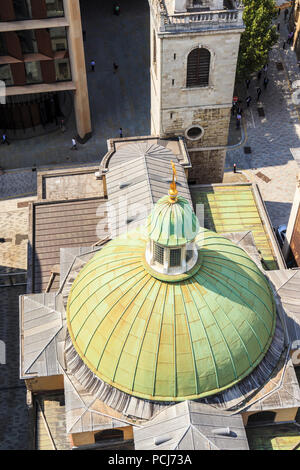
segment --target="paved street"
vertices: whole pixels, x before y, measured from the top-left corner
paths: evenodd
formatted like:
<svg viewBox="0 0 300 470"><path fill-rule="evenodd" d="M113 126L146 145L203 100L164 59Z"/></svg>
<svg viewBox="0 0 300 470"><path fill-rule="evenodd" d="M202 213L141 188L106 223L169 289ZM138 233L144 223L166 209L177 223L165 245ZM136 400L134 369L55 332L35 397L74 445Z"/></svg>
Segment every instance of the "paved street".
<svg viewBox="0 0 300 470"><path fill-rule="evenodd" d="M244 146L227 152L226 169L232 169L233 163L237 164L238 169L242 170L249 180L258 184L264 200L273 225L287 224L296 185L296 176L300 166L300 153L294 150L300 148L300 131L299 112L291 101L291 84L294 80L299 79L299 71L295 54L287 44L287 49L282 49L283 40L287 38L287 29L281 12L281 37L277 45L272 49L269 59L268 76L269 82L265 91L263 84L263 75L260 83L258 84L256 76L252 77L250 88L248 92L252 97L251 107L247 110L245 102L243 102L244 118L247 130L247 140L244 145L251 148L251 154L245 154ZM256 89L258 85L262 90L259 103L256 102ZM266 116L259 116L257 109L262 106ZM283 70L279 71L277 67L278 61L284 65ZM243 99L247 96L246 86L243 86Z"/></svg>

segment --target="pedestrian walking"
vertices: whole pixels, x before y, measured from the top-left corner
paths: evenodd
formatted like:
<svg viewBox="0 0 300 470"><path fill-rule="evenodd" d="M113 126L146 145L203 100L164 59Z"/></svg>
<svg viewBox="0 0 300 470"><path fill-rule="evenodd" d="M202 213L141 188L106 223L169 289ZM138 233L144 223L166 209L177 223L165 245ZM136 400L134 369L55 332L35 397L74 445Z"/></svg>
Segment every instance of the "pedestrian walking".
<svg viewBox="0 0 300 470"><path fill-rule="evenodd" d="M287 7L284 12L284 18L285 22L286 22L289 11Z"/></svg>
<svg viewBox="0 0 300 470"><path fill-rule="evenodd" d="M246 99L247 107L249 107L252 100L252 97L249 95Z"/></svg>
<svg viewBox="0 0 300 470"><path fill-rule="evenodd" d="M250 83L250 79L248 79L244 82L246 83L246 88L249 89Z"/></svg>
<svg viewBox="0 0 300 470"><path fill-rule="evenodd" d="M92 60L90 63L91 67L91 71L94 72L95 68L95 60Z"/></svg>
<svg viewBox="0 0 300 470"><path fill-rule="evenodd" d="M72 138L72 145L71 150L78 150L77 145L76 139L74 138Z"/></svg>
<svg viewBox="0 0 300 470"><path fill-rule="evenodd" d="M118 69L119 66L114 62L113 65L114 73L116 73Z"/></svg>
<svg viewBox="0 0 300 470"><path fill-rule="evenodd" d="M278 16L280 16L281 12L280 8L278 8Z"/></svg>
<svg viewBox="0 0 300 470"><path fill-rule="evenodd" d="M268 77L265 77L264 80L264 87L266 90L269 81Z"/></svg>
<svg viewBox="0 0 300 470"><path fill-rule="evenodd" d="M236 128L239 129L240 127L241 119L242 117L240 113L237 113L236 120Z"/></svg>
<svg viewBox="0 0 300 470"><path fill-rule="evenodd" d="M257 76L257 80L260 81L262 73L261 69L259 72L258 70Z"/></svg>
<svg viewBox="0 0 300 470"><path fill-rule="evenodd" d="M2 144L5 144L10 145L10 142L9 142L5 133L3 133L2 138Z"/></svg>
<svg viewBox="0 0 300 470"><path fill-rule="evenodd" d="M265 64L263 68L264 73L266 76L268 69L268 64Z"/></svg>
<svg viewBox="0 0 300 470"><path fill-rule="evenodd" d="M236 165L234 162L233 167L233 172L236 173L237 172Z"/></svg>
<svg viewBox="0 0 300 470"><path fill-rule="evenodd" d="M120 12L120 5L117 3L115 3L113 9L113 11L114 15L119 16Z"/></svg>
<svg viewBox="0 0 300 470"><path fill-rule="evenodd" d="M283 41L283 44L282 47L284 51L286 47L286 41Z"/></svg>
<svg viewBox="0 0 300 470"><path fill-rule="evenodd" d="M258 102L262 91L260 87L258 87L257 90L257 100Z"/></svg>
<svg viewBox="0 0 300 470"><path fill-rule="evenodd" d="M66 130L65 122L64 119L61 119L60 124L60 128L62 133L64 133Z"/></svg>
<svg viewBox="0 0 300 470"><path fill-rule="evenodd" d="M278 22L277 25L277 31L280 31L280 22Z"/></svg>
<svg viewBox="0 0 300 470"><path fill-rule="evenodd" d="M293 39L294 35L294 31L291 31L289 34L289 44L292 44Z"/></svg>
<svg viewBox="0 0 300 470"><path fill-rule="evenodd" d="M121 127L119 129L119 134L120 138L123 138L123 131Z"/></svg>

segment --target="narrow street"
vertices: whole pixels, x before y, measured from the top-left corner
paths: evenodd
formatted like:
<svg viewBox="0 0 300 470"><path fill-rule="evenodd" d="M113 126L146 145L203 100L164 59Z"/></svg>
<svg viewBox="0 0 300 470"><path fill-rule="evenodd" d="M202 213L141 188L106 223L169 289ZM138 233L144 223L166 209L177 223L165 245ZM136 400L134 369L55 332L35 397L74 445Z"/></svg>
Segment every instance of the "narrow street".
<svg viewBox="0 0 300 470"><path fill-rule="evenodd" d="M267 73L269 82L265 90L263 83L264 73L259 83L256 74L252 75L249 91L244 83L241 98L242 102L244 125L246 132L246 141L243 146L227 152L226 170L231 171L235 162L238 170L242 171L249 180L258 184L264 200L273 225L287 224L296 186L296 176L300 169L300 130L299 111L293 103L291 96L291 84L299 78L299 70L296 55L288 44L284 51L282 45L288 34L287 25L284 21L284 15L282 11L278 19L281 23L279 40L270 53ZM260 101L256 101L256 90L259 85L262 90ZM251 104L248 109L244 100L249 94L252 98ZM263 111L258 111L259 107Z"/></svg>

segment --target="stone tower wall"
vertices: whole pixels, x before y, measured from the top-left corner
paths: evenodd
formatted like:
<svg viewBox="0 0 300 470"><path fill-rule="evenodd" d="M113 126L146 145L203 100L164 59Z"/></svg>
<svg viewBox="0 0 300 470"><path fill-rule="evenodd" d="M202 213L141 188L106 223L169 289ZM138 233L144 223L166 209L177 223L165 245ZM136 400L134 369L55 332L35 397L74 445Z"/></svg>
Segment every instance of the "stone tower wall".
<svg viewBox="0 0 300 470"><path fill-rule="evenodd" d="M231 27L229 23L227 28L221 20L219 28L217 24L212 28L208 25L207 29L200 25L199 31L195 31L195 26L170 32L159 24L156 16L151 14L151 120L152 134L167 137L182 135L186 137L186 143L188 148L222 147L227 145L230 116L235 79L240 37L243 27L242 23L239 27ZM200 152L190 152L190 156L196 170L189 171L191 180L195 177L197 183L207 182L200 175L199 166L203 167L201 175L209 174L209 182L218 182L222 181L224 162L224 150L207 150ZM210 50L210 69L208 86L202 87L186 87L187 67L187 59L190 52L199 46ZM196 125L200 127L203 132L198 140L191 140L187 138L187 132L189 128Z"/></svg>

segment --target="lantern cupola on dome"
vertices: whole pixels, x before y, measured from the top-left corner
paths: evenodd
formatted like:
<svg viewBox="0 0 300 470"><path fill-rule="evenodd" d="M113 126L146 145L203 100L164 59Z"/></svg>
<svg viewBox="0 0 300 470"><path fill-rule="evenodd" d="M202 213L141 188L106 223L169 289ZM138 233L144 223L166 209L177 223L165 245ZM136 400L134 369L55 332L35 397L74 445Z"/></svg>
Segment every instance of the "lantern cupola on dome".
<svg viewBox="0 0 300 470"><path fill-rule="evenodd" d="M170 276L184 273L192 269L198 259L198 250L195 243L195 239L199 231L199 225L198 220L189 202L184 198L178 195L176 184L176 172L175 165L171 162L173 169L173 179L170 185L169 195L161 198L157 203L148 218L147 229L147 236L149 239L146 250L146 260L148 264L153 270Z"/></svg>

